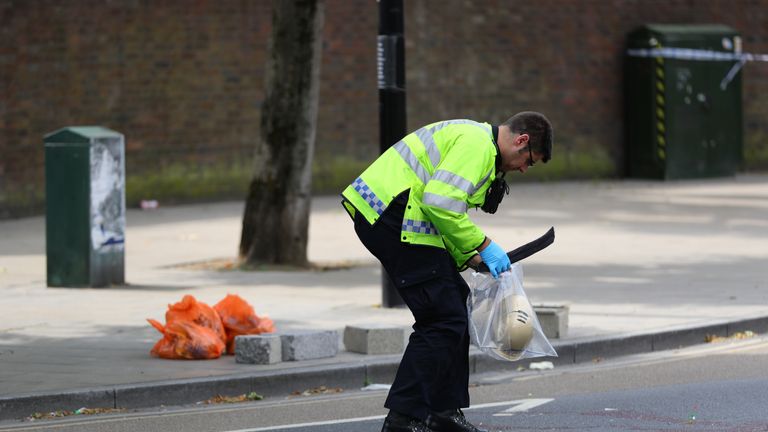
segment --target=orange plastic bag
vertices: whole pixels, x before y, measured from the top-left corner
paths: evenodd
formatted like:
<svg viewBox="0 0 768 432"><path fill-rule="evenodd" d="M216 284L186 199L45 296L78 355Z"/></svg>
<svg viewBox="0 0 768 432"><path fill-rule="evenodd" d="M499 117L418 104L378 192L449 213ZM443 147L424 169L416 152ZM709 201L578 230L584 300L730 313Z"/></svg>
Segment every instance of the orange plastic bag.
<svg viewBox="0 0 768 432"><path fill-rule="evenodd" d="M166 322L165 326L154 320L148 319L149 323L165 336L151 350L152 354L162 358L173 359L204 359L219 358L225 347L226 334L220 318L217 312L207 304L199 302L191 295L185 295L181 302L169 305L166 314Z"/></svg>
<svg viewBox="0 0 768 432"><path fill-rule="evenodd" d="M170 305L166 314L166 324L177 321L184 321L191 322L210 329L214 331L222 341L226 341L226 333L220 317L216 310L207 304L197 301L193 295L185 295L180 302Z"/></svg>
<svg viewBox="0 0 768 432"><path fill-rule="evenodd" d="M275 333L275 327L273 321L266 316L260 317L257 316L252 306L243 299L237 295L229 294L213 307L220 317L226 332L226 341L227 353L231 355L235 352L234 340L236 336L241 335L268 333Z"/></svg>
<svg viewBox="0 0 768 432"><path fill-rule="evenodd" d="M161 358L170 359L214 359L220 357L225 347L224 343L214 331L209 328L188 321L178 320L170 322L165 326L153 319L147 319L149 323L165 336L152 347L151 354Z"/></svg>

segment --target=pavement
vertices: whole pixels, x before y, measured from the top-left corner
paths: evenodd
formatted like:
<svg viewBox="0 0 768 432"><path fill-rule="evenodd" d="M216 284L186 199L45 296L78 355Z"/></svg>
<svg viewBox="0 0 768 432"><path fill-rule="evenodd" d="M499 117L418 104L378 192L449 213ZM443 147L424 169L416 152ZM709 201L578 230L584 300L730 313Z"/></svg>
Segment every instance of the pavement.
<svg viewBox="0 0 768 432"><path fill-rule="evenodd" d="M237 364L232 356L206 361L176 361L154 358L148 353L160 336L144 319L163 319L167 306L188 294L213 305L228 293L237 293L252 304L258 314L272 317L279 332L312 329L342 330L347 325L379 323L407 327L413 323L408 309L381 308L380 267L356 239L351 222L334 197L317 197L312 201L308 254L311 261L331 270L304 271L281 269L249 272L223 269L219 264L236 258L244 203L240 202L201 204L128 211L126 238L126 286L104 289L46 288L44 217L0 221L0 420L20 419L35 412L81 408L134 408L196 403L218 394L235 395L253 391L274 399L317 387L358 389L366 383L391 383L400 355L359 355L342 350L335 358L264 365ZM526 291L533 304L570 305L568 336L551 340L559 354L555 366L704 343L706 335L730 336L739 331L768 332L768 175L754 174L722 179L666 182L644 181L608 181L515 183L496 215L471 212L472 219L507 250L541 236L552 225L556 230L555 245L523 261ZM499 362L473 350L471 357L472 375L527 366L529 362Z"/></svg>

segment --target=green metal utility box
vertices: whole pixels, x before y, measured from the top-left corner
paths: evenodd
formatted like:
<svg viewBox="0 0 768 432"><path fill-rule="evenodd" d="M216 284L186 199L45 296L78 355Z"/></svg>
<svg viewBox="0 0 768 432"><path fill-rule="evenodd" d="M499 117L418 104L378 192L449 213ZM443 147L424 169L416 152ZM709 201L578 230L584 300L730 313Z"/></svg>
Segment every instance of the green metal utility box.
<svg viewBox="0 0 768 432"><path fill-rule="evenodd" d="M44 136L46 187L46 232L47 284L51 287L105 287L124 284L125 188L124 149L124 137L120 133L98 126L64 128Z"/></svg>
<svg viewBox="0 0 768 432"><path fill-rule="evenodd" d="M742 84L740 72L733 75L741 49L741 38L734 29L721 25L670 25L648 24L630 33L627 39L628 50L625 59L625 117L627 172L630 177L666 179L696 178L734 175L742 164ZM732 80L726 80L731 72Z"/></svg>

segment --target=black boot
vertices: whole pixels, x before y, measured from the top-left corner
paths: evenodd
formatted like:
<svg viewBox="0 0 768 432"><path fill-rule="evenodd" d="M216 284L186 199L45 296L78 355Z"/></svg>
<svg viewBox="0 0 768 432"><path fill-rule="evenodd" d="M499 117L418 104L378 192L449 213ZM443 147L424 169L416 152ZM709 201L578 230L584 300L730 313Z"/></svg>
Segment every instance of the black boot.
<svg viewBox="0 0 768 432"><path fill-rule="evenodd" d="M477 428L468 421L460 409L456 409L443 412L431 413L426 423L429 428L434 432L489 432L486 430Z"/></svg>
<svg viewBox="0 0 768 432"><path fill-rule="evenodd" d="M425 422L418 419L401 414L391 410L385 419L381 432L433 432L426 426Z"/></svg>

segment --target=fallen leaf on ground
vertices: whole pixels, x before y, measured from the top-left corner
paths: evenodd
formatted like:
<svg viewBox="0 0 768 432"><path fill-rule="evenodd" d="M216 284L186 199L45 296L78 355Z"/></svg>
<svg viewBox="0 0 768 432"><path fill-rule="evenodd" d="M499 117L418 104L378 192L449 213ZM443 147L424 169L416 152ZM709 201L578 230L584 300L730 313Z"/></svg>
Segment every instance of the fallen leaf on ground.
<svg viewBox="0 0 768 432"><path fill-rule="evenodd" d="M26 418L27 421L44 420L71 416L76 415L89 415L113 413L121 412L125 412L125 409L105 408L89 408L83 407L73 411L67 410L60 410L49 412L37 412Z"/></svg>
<svg viewBox="0 0 768 432"><path fill-rule="evenodd" d="M326 394L330 394L339 393L343 392L343 389L339 388L329 388L325 386L321 386L315 388L309 389L302 391L295 391L291 393L291 396L309 396Z"/></svg>
<svg viewBox="0 0 768 432"><path fill-rule="evenodd" d="M710 343L714 343L721 342L729 340L742 340L751 338L756 336L756 333L751 331L745 331L743 332L737 332L730 336L706 335L705 338L705 342Z"/></svg>
<svg viewBox="0 0 768 432"><path fill-rule="evenodd" d="M217 395L201 403L208 404L214 404L237 403L246 402L251 401L262 400L264 397L254 392L235 396L227 396Z"/></svg>

